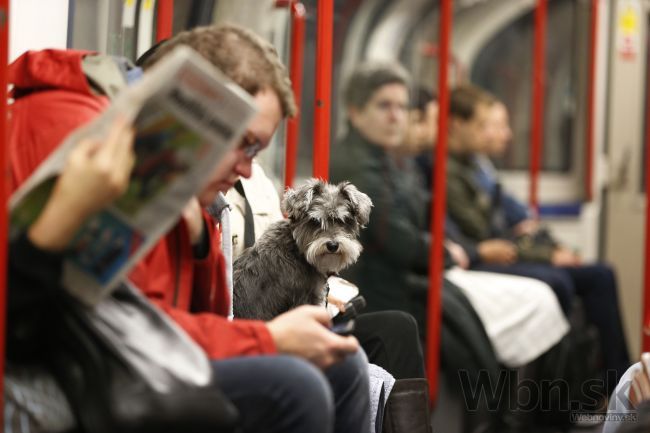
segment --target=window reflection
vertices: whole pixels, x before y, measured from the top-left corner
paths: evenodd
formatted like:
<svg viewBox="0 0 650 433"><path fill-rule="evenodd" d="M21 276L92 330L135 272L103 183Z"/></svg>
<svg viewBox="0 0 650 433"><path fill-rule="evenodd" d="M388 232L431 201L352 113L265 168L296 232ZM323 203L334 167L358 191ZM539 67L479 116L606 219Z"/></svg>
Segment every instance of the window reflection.
<svg viewBox="0 0 650 433"><path fill-rule="evenodd" d="M579 38L577 33L579 17L577 2L573 0L549 1L546 52L546 82L544 132L543 171L569 172L575 165L576 128L582 128L582 119L577 119L576 106L580 103L577 77L583 62L588 60L582 45L586 38ZM531 82L533 54L534 11L521 17L506 27L487 43L477 58L471 70L471 81L489 90L504 100L512 116L513 142L500 164L504 169L526 169L529 164L530 121L532 90Z"/></svg>

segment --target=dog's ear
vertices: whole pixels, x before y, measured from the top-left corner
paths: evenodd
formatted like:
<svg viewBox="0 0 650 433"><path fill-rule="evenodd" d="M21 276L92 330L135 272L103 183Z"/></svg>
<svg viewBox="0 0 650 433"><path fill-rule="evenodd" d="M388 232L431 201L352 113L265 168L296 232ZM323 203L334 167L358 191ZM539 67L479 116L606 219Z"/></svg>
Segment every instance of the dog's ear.
<svg viewBox="0 0 650 433"><path fill-rule="evenodd" d="M337 186L340 192L348 199L351 204L351 211L359 225L363 227L368 223L371 209L373 205L371 200L365 193L361 192L352 184L348 182L342 182Z"/></svg>
<svg viewBox="0 0 650 433"><path fill-rule="evenodd" d="M303 218L306 216L315 194L320 194L325 184L321 181L317 179L311 179L295 190L290 188L285 193L281 205L281 210L290 220L295 221Z"/></svg>

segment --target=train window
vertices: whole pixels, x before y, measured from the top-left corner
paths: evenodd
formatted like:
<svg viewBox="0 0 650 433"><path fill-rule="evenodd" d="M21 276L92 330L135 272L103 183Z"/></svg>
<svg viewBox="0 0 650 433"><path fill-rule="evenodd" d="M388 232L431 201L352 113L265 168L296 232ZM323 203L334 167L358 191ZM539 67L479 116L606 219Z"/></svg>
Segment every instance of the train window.
<svg viewBox="0 0 650 433"><path fill-rule="evenodd" d="M588 41L578 30L588 24L588 14L581 14L577 0L560 0L548 3L548 24L546 58L546 80L543 170L564 173L571 172L576 162L576 143L581 143L582 119L576 115L583 84L578 78L584 70L588 57L586 49ZM509 147L508 152L500 163L503 169L519 170L526 169L529 163L529 141L531 125L530 119L532 94L531 77L534 22L534 10L512 22L488 41L472 65L470 80L502 97L511 112L513 129L513 145Z"/></svg>

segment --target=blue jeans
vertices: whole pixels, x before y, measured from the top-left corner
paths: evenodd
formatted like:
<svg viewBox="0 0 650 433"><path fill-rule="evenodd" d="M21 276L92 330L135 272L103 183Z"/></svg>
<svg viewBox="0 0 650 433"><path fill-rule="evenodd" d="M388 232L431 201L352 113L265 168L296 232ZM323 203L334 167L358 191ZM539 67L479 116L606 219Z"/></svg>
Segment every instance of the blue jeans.
<svg viewBox="0 0 650 433"><path fill-rule="evenodd" d="M368 368L365 354L361 351L322 372L304 359L283 355L273 356L244 357L212 362L216 380L220 388L239 410L243 432L256 432L365 433L370 431Z"/></svg>

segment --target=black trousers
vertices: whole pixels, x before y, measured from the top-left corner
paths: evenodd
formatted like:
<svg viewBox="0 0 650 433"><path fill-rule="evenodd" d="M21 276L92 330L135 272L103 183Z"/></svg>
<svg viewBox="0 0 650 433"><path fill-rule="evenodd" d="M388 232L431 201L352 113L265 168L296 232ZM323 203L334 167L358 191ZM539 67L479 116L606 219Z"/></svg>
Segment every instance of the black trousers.
<svg viewBox="0 0 650 433"><path fill-rule="evenodd" d="M355 330L353 334L359 341L367 355L370 362L383 368L397 379L418 378L425 378L423 350L420 342L417 323L410 314L399 311L382 311L378 312L360 314L355 321Z"/></svg>

